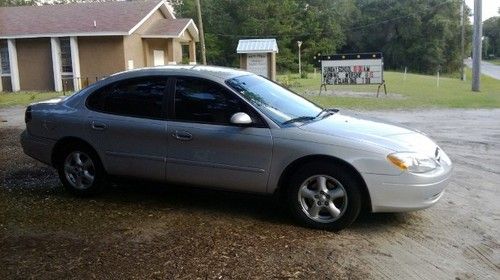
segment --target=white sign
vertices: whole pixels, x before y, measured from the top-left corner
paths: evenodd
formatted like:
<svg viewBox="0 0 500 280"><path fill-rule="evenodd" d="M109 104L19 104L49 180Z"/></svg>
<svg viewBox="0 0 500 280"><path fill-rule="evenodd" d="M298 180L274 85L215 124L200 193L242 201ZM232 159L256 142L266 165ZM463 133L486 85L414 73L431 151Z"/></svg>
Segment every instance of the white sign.
<svg viewBox="0 0 500 280"><path fill-rule="evenodd" d="M246 70L255 74L265 76L263 77L268 77L268 63L267 54L248 54L247 57L247 68Z"/></svg>
<svg viewBox="0 0 500 280"><path fill-rule="evenodd" d="M360 59L338 60L325 60L321 61L322 73L322 83L325 84L335 85L352 84L382 84L383 80L383 63L381 58L379 59Z"/></svg>

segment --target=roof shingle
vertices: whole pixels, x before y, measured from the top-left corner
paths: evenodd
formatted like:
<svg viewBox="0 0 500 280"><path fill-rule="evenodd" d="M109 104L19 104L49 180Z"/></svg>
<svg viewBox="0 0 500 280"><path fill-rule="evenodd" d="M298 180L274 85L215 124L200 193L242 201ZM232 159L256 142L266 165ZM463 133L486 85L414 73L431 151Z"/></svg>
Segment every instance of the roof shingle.
<svg viewBox="0 0 500 280"><path fill-rule="evenodd" d="M243 40L239 40L237 48L237 53L260 53L273 52L277 53L278 51L278 46L276 40L277 39L241 39Z"/></svg>
<svg viewBox="0 0 500 280"><path fill-rule="evenodd" d="M190 23L191 19L185 18L179 19L164 19L158 20L147 29L142 35L145 36L159 36L174 37L178 37L180 33L184 30L189 23Z"/></svg>
<svg viewBox="0 0 500 280"><path fill-rule="evenodd" d="M24 37L40 35L83 34L89 33L89 35L98 33L105 34L117 33L116 35L127 33L152 11L156 7L163 1L161 0L139 0L135 1L124 1L81 3L55 5L10 7L4 7L0 8L0 37Z"/></svg>

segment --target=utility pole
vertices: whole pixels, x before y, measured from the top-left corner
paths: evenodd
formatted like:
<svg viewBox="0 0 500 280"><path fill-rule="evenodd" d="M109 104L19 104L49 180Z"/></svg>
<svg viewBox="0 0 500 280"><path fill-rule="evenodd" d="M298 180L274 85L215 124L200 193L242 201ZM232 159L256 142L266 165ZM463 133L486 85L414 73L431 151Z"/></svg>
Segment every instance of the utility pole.
<svg viewBox="0 0 500 280"><path fill-rule="evenodd" d="M197 11L198 17L198 23L200 40L201 50L202 64L205 65L207 64L206 57L206 53L205 42L203 24L202 20L201 9L200 0L196 0Z"/></svg>
<svg viewBox="0 0 500 280"><path fill-rule="evenodd" d="M462 0L461 7L461 54L461 80L464 81L466 80L465 71L464 58L465 60L465 23L464 19L465 9L465 0Z"/></svg>
<svg viewBox="0 0 500 280"><path fill-rule="evenodd" d="M476 92L480 91L480 73L482 50L482 6L482 0L474 0L474 25L473 46L473 50L472 85L472 91L476 91Z"/></svg>
<svg viewBox="0 0 500 280"><path fill-rule="evenodd" d="M302 75L301 66L301 49L302 41L297 41L298 48L299 50L298 56L299 62L298 60L299 64L299 78L303 77L302 76L301 73Z"/></svg>

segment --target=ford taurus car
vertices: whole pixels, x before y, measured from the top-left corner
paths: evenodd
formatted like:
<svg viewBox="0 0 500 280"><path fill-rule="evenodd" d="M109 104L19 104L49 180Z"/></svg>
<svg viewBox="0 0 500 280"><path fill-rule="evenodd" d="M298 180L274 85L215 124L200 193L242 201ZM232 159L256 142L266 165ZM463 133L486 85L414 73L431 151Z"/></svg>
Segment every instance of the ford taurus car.
<svg viewBox="0 0 500 280"><path fill-rule="evenodd" d="M173 66L133 70L112 75L64 99L38 103L28 106L25 113L26 129L21 136L21 143L26 154L57 169L62 184L69 191L77 195L95 194L103 188L111 177L128 177L265 194L278 194L288 206L293 216L305 226L323 229L338 230L350 225L364 208L374 212L396 212L422 209L432 206L441 198L452 169L452 163L444 151L428 137L416 131L371 119L365 119L334 109L323 108L265 78L240 70L207 66Z"/></svg>

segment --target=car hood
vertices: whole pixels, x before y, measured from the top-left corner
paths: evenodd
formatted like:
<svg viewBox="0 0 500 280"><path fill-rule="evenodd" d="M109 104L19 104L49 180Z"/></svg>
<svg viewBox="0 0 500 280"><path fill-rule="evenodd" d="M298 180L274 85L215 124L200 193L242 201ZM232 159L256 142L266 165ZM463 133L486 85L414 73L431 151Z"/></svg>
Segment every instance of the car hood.
<svg viewBox="0 0 500 280"><path fill-rule="evenodd" d="M418 152L423 153L431 157L435 156L437 146L433 141L423 134L415 130L386 122L381 120L369 119L357 116L342 113L337 113L315 122L307 123L298 128L313 133L324 134L353 140L383 147L394 151L403 152Z"/></svg>

